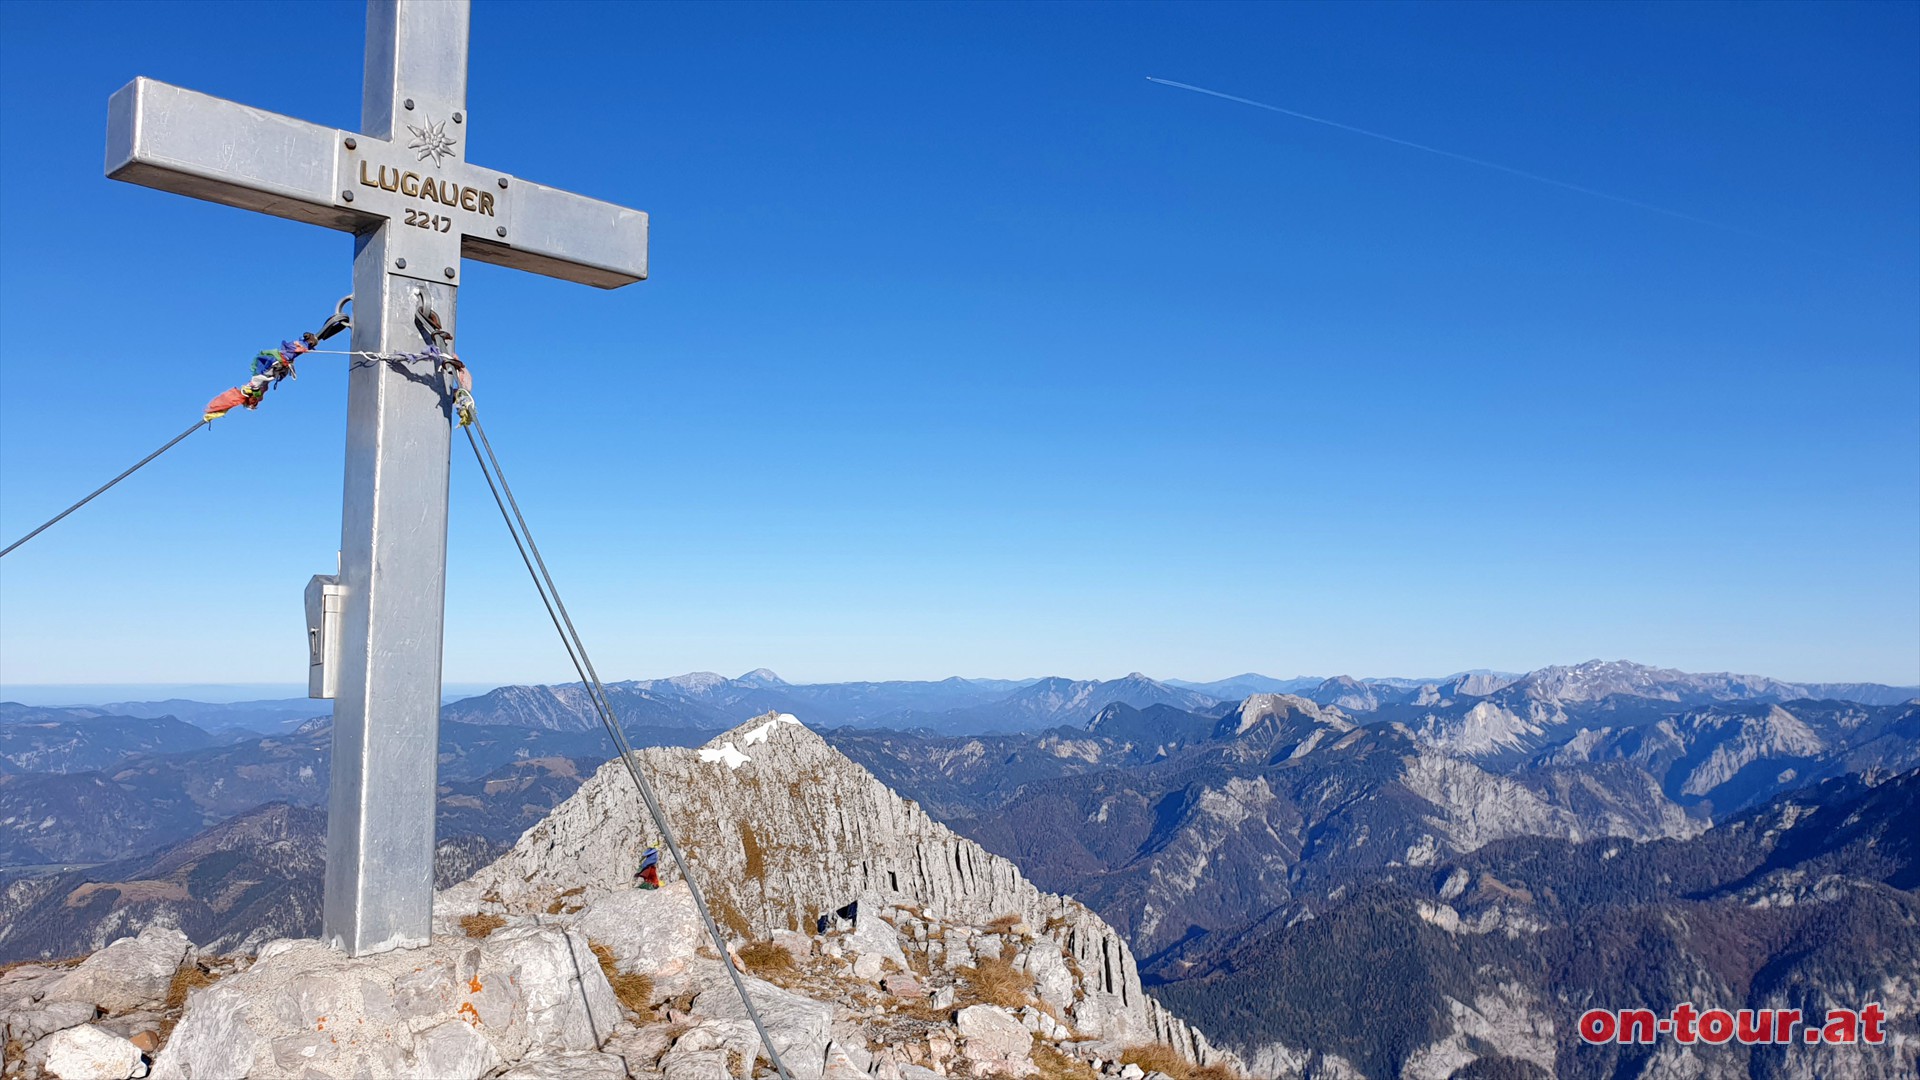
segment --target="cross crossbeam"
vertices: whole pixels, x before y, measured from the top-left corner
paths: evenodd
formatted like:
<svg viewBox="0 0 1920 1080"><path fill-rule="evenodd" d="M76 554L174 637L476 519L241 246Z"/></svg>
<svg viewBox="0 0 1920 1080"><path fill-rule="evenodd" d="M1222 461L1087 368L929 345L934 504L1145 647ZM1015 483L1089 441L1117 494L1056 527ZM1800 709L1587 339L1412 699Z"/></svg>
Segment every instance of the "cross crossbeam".
<svg viewBox="0 0 1920 1080"><path fill-rule="evenodd" d="M369 0L362 127L357 133L316 125L144 78L125 85L110 99L106 171L112 178L353 233L353 349L361 356L418 352L426 342L414 319L423 306L434 310L451 333L463 257L610 289L646 278L648 215L466 163L469 0ZM333 733L323 937L354 955L427 943L431 927L451 402L450 389L429 365L357 360L351 365L340 574L344 595Z"/></svg>

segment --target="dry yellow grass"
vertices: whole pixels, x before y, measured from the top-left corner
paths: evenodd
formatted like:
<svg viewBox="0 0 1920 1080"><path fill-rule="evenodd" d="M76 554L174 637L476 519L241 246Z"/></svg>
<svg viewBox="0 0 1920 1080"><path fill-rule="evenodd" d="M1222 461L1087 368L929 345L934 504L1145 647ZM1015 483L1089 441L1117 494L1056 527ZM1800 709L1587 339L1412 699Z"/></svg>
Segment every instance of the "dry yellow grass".
<svg viewBox="0 0 1920 1080"><path fill-rule="evenodd" d="M924 983L931 977L932 965L929 955L924 947L909 948L905 953L907 957L910 969L917 979Z"/></svg>
<svg viewBox="0 0 1920 1080"><path fill-rule="evenodd" d="M156 1035L159 1046L164 1046L172 1031L177 1024L188 997L193 990L212 984L218 977L202 969L197 963L188 962L177 970L171 980L164 999L160 1027ZM215 956L203 958L209 962L217 962L222 958ZM9 1053L8 1061L19 1060Z"/></svg>
<svg viewBox="0 0 1920 1080"><path fill-rule="evenodd" d="M980 958L975 967L959 969L959 973L966 979L974 994L980 1001L1008 1008L1017 1008L1032 1003L1033 982L1029 976L1015 969L1011 962L1003 958Z"/></svg>
<svg viewBox="0 0 1920 1080"><path fill-rule="evenodd" d="M753 941L738 950L738 955L751 973L764 979L777 982L798 975L797 966L791 953L783 947L769 940Z"/></svg>
<svg viewBox="0 0 1920 1080"><path fill-rule="evenodd" d="M745 862L745 876L748 880L757 881L763 880L765 871L764 855L756 834L750 824L743 822L741 826L741 837Z"/></svg>
<svg viewBox="0 0 1920 1080"><path fill-rule="evenodd" d="M724 895L710 894L707 897L709 908L721 925L732 931L739 939L751 939L753 935L752 926L743 914Z"/></svg>
<svg viewBox="0 0 1920 1080"><path fill-rule="evenodd" d="M1220 1064L1198 1066L1182 1058L1170 1047L1157 1043L1130 1046L1123 1050L1121 1060L1123 1064L1136 1064L1149 1073L1159 1071L1178 1080L1239 1080L1237 1073Z"/></svg>
<svg viewBox="0 0 1920 1080"><path fill-rule="evenodd" d="M459 924L464 934L470 938L482 939L506 924L504 917L488 913L477 913L463 916L459 919Z"/></svg>
<svg viewBox="0 0 1920 1080"><path fill-rule="evenodd" d="M1011 932L1015 926L1024 921L1018 914L1004 914L990 921L985 928L989 933L1004 934Z"/></svg>
<svg viewBox="0 0 1920 1080"><path fill-rule="evenodd" d="M170 1011L183 1008L191 991L211 984L218 978L203 969L196 963L189 962L177 970L170 982L164 1000L163 1009ZM219 957L210 956L203 959L208 962L217 962Z"/></svg>
<svg viewBox="0 0 1920 1080"><path fill-rule="evenodd" d="M590 948L597 960L620 1005L643 1023L650 1022L655 1018L651 1008L654 989L652 980L644 974L623 973L618 970L615 957L605 945L591 943Z"/></svg>
<svg viewBox="0 0 1920 1080"><path fill-rule="evenodd" d="M585 886L580 886L572 888L560 893L547 907L547 913L554 915L575 913L583 909L583 904L567 902L571 898L585 893Z"/></svg>

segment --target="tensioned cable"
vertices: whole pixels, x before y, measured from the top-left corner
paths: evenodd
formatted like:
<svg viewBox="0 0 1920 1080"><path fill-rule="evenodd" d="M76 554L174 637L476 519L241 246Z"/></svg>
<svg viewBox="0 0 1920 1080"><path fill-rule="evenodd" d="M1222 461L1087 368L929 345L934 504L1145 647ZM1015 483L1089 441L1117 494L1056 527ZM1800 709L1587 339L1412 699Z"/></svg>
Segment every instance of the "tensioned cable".
<svg viewBox="0 0 1920 1080"><path fill-rule="evenodd" d="M316 331L301 335L299 341L283 342L282 348L293 353L291 359L280 350L264 350L255 358L258 365L271 355L277 363L270 368L254 367L254 378L249 385L260 384L259 393L250 399L237 398L215 412L210 409L224 398L224 394L209 403L210 411L198 422L105 484L0 551L0 558L5 556L108 490L198 430L243 402L250 409L255 408L267 388L278 385L282 377L293 377L293 358L313 352L323 352L339 355L357 355L351 351L321 350L313 347L351 326L351 320L344 310L353 301L350 294L339 301L333 312ZM267 374L272 376L270 383L265 380Z"/></svg>
<svg viewBox="0 0 1920 1080"><path fill-rule="evenodd" d="M212 422L204 418L103 485L0 551L0 557L3 557L119 483L201 428Z"/></svg>
<svg viewBox="0 0 1920 1080"><path fill-rule="evenodd" d="M635 762L635 752L625 738L603 686L570 619L481 424L476 418L470 426L463 426L481 471L572 663L643 802L687 885L698 911L773 1066L783 1080L792 1080L764 1025L740 975L729 960L726 940L713 920L704 897L651 786Z"/></svg>

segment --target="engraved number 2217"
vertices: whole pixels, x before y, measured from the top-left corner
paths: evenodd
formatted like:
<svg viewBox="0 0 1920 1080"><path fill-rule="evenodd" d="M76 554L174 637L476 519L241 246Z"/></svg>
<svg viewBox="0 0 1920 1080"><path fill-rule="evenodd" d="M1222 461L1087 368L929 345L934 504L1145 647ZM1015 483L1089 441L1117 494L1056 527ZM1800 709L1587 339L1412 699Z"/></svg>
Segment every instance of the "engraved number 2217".
<svg viewBox="0 0 1920 1080"><path fill-rule="evenodd" d="M452 224L452 218L440 215L432 215L413 209L406 209L405 213L404 224L442 233L450 232Z"/></svg>

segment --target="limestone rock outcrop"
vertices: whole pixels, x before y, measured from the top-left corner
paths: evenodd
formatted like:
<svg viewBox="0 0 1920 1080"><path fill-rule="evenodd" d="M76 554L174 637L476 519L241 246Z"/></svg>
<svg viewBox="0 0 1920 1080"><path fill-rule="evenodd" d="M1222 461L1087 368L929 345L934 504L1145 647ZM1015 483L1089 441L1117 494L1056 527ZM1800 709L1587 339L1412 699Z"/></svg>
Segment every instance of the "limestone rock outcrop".
<svg viewBox="0 0 1920 1080"><path fill-rule="evenodd" d="M149 926L136 937L118 939L87 958L48 989L44 999L49 1002L82 1002L109 1012L121 1012L160 1004L174 975L193 948L192 942L179 930L161 926Z"/></svg>
<svg viewBox="0 0 1920 1080"><path fill-rule="evenodd" d="M569 1052L599 1050L620 1022L619 1005L584 935L556 927L510 926L484 939L438 938L429 947L352 959L313 940L271 942L252 966L197 993L155 1063L153 1077L171 1080L208 1080L215 1077L336 1076L410 1078L479 1077L502 1063Z"/></svg>
<svg viewBox="0 0 1920 1080"><path fill-rule="evenodd" d="M957 1011L955 1022L967 1055L986 1074L1018 1078L1033 1075L1039 1071L1031 1059L1032 1037L1019 1021L1002 1008L986 1004L977 1004Z"/></svg>
<svg viewBox="0 0 1920 1080"><path fill-rule="evenodd" d="M635 754L700 875L715 916L737 939L764 938L777 931L806 931L851 901L905 930L935 962L957 969L1013 946L1022 966L1031 966L1049 1007L1081 1034L1125 1044L1161 1042L1188 1060L1203 1063L1222 1058L1203 1035L1143 992L1135 956L1120 935L1080 902L1036 888L1015 865L953 832L854 763L789 714L762 717L717 736L701 749L651 748ZM571 888L593 897L628 889L644 849L661 843L620 762L609 762L495 863L441 895L446 913L535 910ZM1024 938L968 930L1003 923L1028 928Z"/></svg>
<svg viewBox="0 0 1920 1080"><path fill-rule="evenodd" d="M47 1041L45 1067L48 1073L63 1080L117 1080L144 1075L143 1054L133 1042L89 1024L85 1024L55 1032Z"/></svg>

